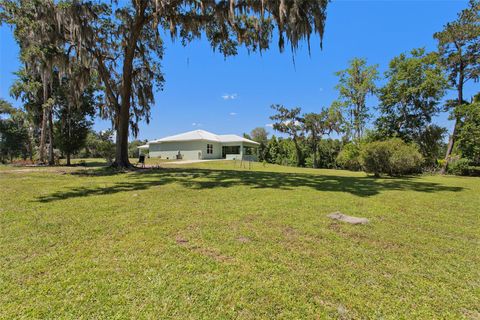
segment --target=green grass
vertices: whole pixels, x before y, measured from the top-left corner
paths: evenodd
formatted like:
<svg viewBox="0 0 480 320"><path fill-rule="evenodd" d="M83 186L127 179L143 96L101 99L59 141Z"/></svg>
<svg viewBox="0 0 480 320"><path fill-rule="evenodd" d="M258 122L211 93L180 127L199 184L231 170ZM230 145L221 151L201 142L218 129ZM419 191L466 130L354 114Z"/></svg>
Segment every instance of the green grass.
<svg viewBox="0 0 480 320"><path fill-rule="evenodd" d="M34 168L0 167L0 318L101 318L254 319L361 318L410 319L457 318L479 319L480 312L480 178L430 176L374 179L363 174L344 171L302 169L256 164L250 170L232 162L208 162L187 166L164 165L162 169L117 174L105 168L93 168L95 162L86 168ZM371 224L353 226L330 220L325 215L335 211L371 219Z"/></svg>

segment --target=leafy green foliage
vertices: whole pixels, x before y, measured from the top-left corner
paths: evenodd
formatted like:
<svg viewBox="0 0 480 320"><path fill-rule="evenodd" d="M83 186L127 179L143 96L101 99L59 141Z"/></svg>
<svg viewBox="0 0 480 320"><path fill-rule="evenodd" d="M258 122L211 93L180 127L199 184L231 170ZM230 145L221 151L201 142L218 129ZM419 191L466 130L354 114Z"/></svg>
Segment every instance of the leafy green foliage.
<svg viewBox="0 0 480 320"><path fill-rule="evenodd" d="M437 167L437 163L438 159L442 158L445 153L446 145L444 141L444 138L447 132L448 131L444 128L434 124L430 124L425 129L415 142L418 145L419 149L425 160L424 166L430 168Z"/></svg>
<svg viewBox="0 0 480 320"><path fill-rule="evenodd" d="M319 161L317 161L317 154L319 151L319 143L324 135L328 135L334 132L338 133L343 130L343 119L341 111L336 105L332 105L329 109L322 109L320 113L310 113L304 114L300 120L302 124L304 132L305 132L307 141L310 145L313 157L310 165L316 168L319 166ZM326 148L327 153L331 148ZM332 163L331 161L327 161L327 163Z"/></svg>
<svg viewBox="0 0 480 320"><path fill-rule="evenodd" d="M480 74L480 2L477 0L469 0L469 7L460 12L456 20L445 25L443 30L434 34L434 38L438 39L438 49L442 66L447 70L450 85L456 89L457 93L457 97L455 101L450 101L445 105L446 109L453 110L452 115L455 120L454 129L450 137L448 146L446 152L444 165L441 170L444 174L447 167L456 142L457 134L461 126L459 115L456 111L456 107L465 103L463 89L465 84L471 80L478 81Z"/></svg>
<svg viewBox="0 0 480 320"><path fill-rule="evenodd" d="M132 158L138 158L140 153L138 147L147 143L147 140L134 140L130 142L129 143L129 157Z"/></svg>
<svg viewBox="0 0 480 320"><path fill-rule="evenodd" d="M411 173L418 172L423 162L423 158L416 146L407 144L400 139L394 138L389 140L373 142L362 145L360 153L360 161L363 169L369 173L374 173L376 177L382 174L387 174L391 176L397 176Z"/></svg>
<svg viewBox="0 0 480 320"><path fill-rule="evenodd" d="M85 145L87 136L93 124L92 119L95 114L96 108L96 104L94 96L94 88L92 87L84 91L79 100L73 103L66 91L70 90L69 80L65 80L63 85L57 87L55 91L56 113L58 119L55 123L54 138L54 142L56 146L67 157L67 165L70 165L70 156L78 152Z"/></svg>
<svg viewBox="0 0 480 320"><path fill-rule="evenodd" d="M367 97L376 93L377 88L375 83L378 78L378 65L368 66L366 59L360 58L355 58L349 62L349 68L340 71L335 74L339 77L339 82L336 88L339 92L339 105L343 106L346 114L345 118L348 119L347 134L348 138L359 139L363 136L367 120L370 116L368 107L366 104Z"/></svg>
<svg viewBox="0 0 480 320"><path fill-rule="evenodd" d="M250 139L259 143L259 161L266 161L267 153L268 136L268 132L262 127L258 127L253 129L250 133L249 138Z"/></svg>
<svg viewBox="0 0 480 320"><path fill-rule="evenodd" d="M82 153L82 155L92 158L101 158L105 159L108 163L112 163L115 156L115 145L113 141L113 130L108 130L97 133L91 130L88 134L85 143L85 149Z"/></svg>
<svg viewBox="0 0 480 320"><path fill-rule="evenodd" d="M357 143L349 143L344 145L336 158L336 162L341 168L350 170L357 171L361 169L360 156L360 145Z"/></svg>
<svg viewBox="0 0 480 320"><path fill-rule="evenodd" d="M434 38L438 40L438 49L440 56L440 62L448 71L448 78L452 86L459 90L459 97L458 104L463 101L462 89L464 84L470 80L478 80L480 75L480 17L479 13L480 7L480 2L477 0L470 0L468 8L461 11L455 21L446 24L443 30L434 34Z"/></svg>
<svg viewBox="0 0 480 320"><path fill-rule="evenodd" d="M10 161L21 155L25 160L29 152L32 156L31 143L29 133L29 125L26 114L21 110L14 108L11 104L0 98L0 158L1 162L5 162L7 158Z"/></svg>
<svg viewBox="0 0 480 320"><path fill-rule="evenodd" d="M273 127L276 131L287 134L291 139L295 147L296 155L296 162L297 166L304 166L304 155L300 144L303 138L303 134L302 119L300 113L302 109L298 107L290 109L287 108L282 105L277 104L270 107L275 110L276 114L270 116L270 119L274 121Z"/></svg>
<svg viewBox="0 0 480 320"><path fill-rule="evenodd" d="M402 54L390 61L389 70L385 73L387 81L386 85L380 89L379 99L381 103L379 109L381 115L376 121L377 130L384 136L391 137L399 137L408 142L419 141L435 115L440 111L439 103L444 94L447 87L447 82L441 68L437 63L437 55L433 53L426 53L424 49L413 49L410 56Z"/></svg>
<svg viewBox="0 0 480 320"><path fill-rule="evenodd" d="M468 175L468 173L470 165L470 160L465 158L462 158L452 161L448 167L448 173L456 175Z"/></svg>
<svg viewBox="0 0 480 320"><path fill-rule="evenodd" d="M475 165L480 165L480 95L477 95L476 100L470 104L465 104L458 106L456 110L455 109L456 116L461 122L461 126L457 136L458 148L462 155L462 157L470 159Z"/></svg>

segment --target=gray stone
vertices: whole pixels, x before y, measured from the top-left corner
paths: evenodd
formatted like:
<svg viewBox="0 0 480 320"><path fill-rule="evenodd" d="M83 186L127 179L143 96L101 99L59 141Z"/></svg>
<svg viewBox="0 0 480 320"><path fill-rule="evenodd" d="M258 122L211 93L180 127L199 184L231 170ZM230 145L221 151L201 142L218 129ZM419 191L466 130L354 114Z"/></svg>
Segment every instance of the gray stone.
<svg viewBox="0 0 480 320"><path fill-rule="evenodd" d="M352 224L365 224L369 223L369 220L366 218L362 218L350 216L344 214L340 212L335 212L328 215L327 216L332 219L341 221Z"/></svg>

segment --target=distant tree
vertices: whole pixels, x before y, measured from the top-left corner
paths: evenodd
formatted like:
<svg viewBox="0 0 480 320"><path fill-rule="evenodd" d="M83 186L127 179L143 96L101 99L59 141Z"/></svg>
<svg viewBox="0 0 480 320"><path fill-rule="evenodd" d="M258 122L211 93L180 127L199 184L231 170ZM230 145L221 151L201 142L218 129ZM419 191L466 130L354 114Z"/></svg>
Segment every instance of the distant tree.
<svg viewBox="0 0 480 320"><path fill-rule="evenodd" d="M292 140L295 146L296 154L296 160L297 166L304 166L304 158L300 142L303 130L300 115L301 109L297 107L297 108L288 109L282 105L276 104L271 106L277 113L269 118L274 121L273 127L276 131L287 134Z"/></svg>
<svg viewBox="0 0 480 320"><path fill-rule="evenodd" d="M7 157L11 162L15 157L22 156L25 160L29 152L31 156L32 148L29 138L29 126L26 115L23 111L15 108L10 103L0 98L0 156L3 163Z"/></svg>
<svg viewBox="0 0 480 320"><path fill-rule="evenodd" d="M275 135L272 135L272 136L268 142L266 148L265 156L265 160L270 163L276 163L276 160L279 154L279 146L278 141Z"/></svg>
<svg viewBox="0 0 480 320"><path fill-rule="evenodd" d="M463 90L465 83L471 80L478 80L480 75L480 2L477 0L470 0L469 7L461 11L455 21L446 24L443 30L434 34L434 38L438 40L438 50L441 58L440 60L442 64L448 71L450 84L456 89L457 93L456 103L447 104L453 109L453 117L455 121L453 132L451 133L445 157L445 164L441 171L445 173L461 124L459 117L461 113L456 113L455 109L465 103Z"/></svg>
<svg viewBox="0 0 480 320"><path fill-rule="evenodd" d="M46 162L45 156L47 136L49 141L48 156L48 163L53 165L53 112L52 108L53 104L52 97L51 86L54 79L53 74L55 70L66 69L67 62L63 57L63 44L62 37L57 28L58 24L54 20L56 16L54 1L41 1L37 0L29 1L22 0L14 1L4 0L0 8L2 20L14 26L14 36L20 48L20 58L24 65L23 69L25 73L30 74L30 79L39 78L42 85L42 117L41 132L39 150L39 159L42 164Z"/></svg>
<svg viewBox="0 0 480 320"><path fill-rule="evenodd" d="M280 165L289 166L298 166L297 153L295 144L291 138L279 138L278 141L279 151L276 159L276 163ZM300 145L302 154L306 154L306 145L300 141Z"/></svg>
<svg viewBox="0 0 480 320"><path fill-rule="evenodd" d="M471 103L461 105L456 107L455 114L456 117L461 123L460 129L457 134L457 139L458 149L463 157L468 159L475 165L480 165L480 94L477 94Z"/></svg>
<svg viewBox="0 0 480 320"><path fill-rule="evenodd" d="M268 141L268 132L262 127L256 127L258 128L254 128L250 133L250 136L252 140L257 142L266 144Z"/></svg>
<svg viewBox="0 0 480 320"><path fill-rule="evenodd" d="M376 93L376 86L375 82L378 78L378 65L368 66L366 59L360 58L355 58L349 62L349 68L335 73L339 78L339 82L336 87L339 92L339 103L344 106L346 110L348 121L347 134L348 138L359 139L361 138L365 129L366 123L369 117L369 109L366 103L367 97Z"/></svg>
<svg viewBox="0 0 480 320"><path fill-rule="evenodd" d="M319 151L318 160L318 168L337 168L336 159L341 151L342 147L342 143L340 140L328 138L329 139L323 139L319 141L318 149Z"/></svg>
<svg viewBox="0 0 480 320"><path fill-rule="evenodd" d="M376 121L376 125L379 135L386 137L399 137L408 142L412 141L419 143L435 115L440 111L439 103L447 88L447 81L441 68L438 64L438 56L434 53L426 53L424 49L414 49L409 56L402 54L392 59L385 74L387 82L379 91L380 107L379 105L380 116Z"/></svg>
<svg viewBox="0 0 480 320"><path fill-rule="evenodd" d="M69 88L68 84L58 88L55 99L57 107L57 115L58 119L55 124L54 140L56 145L66 157L66 162L67 166L71 165L71 155L77 152L85 146L87 136L93 124L92 119L95 114L96 107L93 87L85 91L78 103L72 104L66 92Z"/></svg>
<svg viewBox="0 0 480 320"><path fill-rule="evenodd" d="M147 143L149 141L145 140L134 140L130 142L129 143L129 157L132 158L138 158L140 154L139 151L138 147Z"/></svg>
<svg viewBox="0 0 480 320"><path fill-rule="evenodd" d="M424 165L428 167L436 167L438 158L439 160L443 155L445 148L444 138L447 132L445 128L434 124L431 124L426 127L422 134L416 142L419 148L419 150L423 156L425 161Z"/></svg>
<svg viewBox="0 0 480 320"><path fill-rule="evenodd" d="M115 156L114 130L109 129L97 133L93 131L90 131L87 136L85 146L85 156L93 158L104 158L107 162L111 164Z"/></svg>
<svg viewBox="0 0 480 320"><path fill-rule="evenodd" d="M328 135L333 132L339 132L342 130L343 118L340 110L335 105L327 109L323 109L320 113L307 113L302 116L301 121L304 130L307 136L307 140L310 144L312 149L313 159L312 164L314 168L318 168L318 163L317 158L319 141L321 140L324 135Z"/></svg>
<svg viewBox="0 0 480 320"><path fill-rule="evenodd" d="M266 157L266 149L268 142L268 132L262 127L258 127L253 129L250 133L250 139L254 141L259 143L259 159L260 161L264 161Z"/></svg>

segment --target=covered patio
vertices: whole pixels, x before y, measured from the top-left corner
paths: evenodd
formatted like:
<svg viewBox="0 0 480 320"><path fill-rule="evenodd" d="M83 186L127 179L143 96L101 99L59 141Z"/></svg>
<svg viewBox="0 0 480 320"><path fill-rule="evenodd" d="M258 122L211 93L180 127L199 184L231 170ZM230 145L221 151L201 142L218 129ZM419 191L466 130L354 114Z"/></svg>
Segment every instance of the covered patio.
<svg viewBox="0 0 480 320"><path fill-rule="evenodd" d="M232 142L230 143L223 143L222 148L222 158L228 160L237 160L254 161L258 161L258 145L252 143L244 142Z"/></svg>

